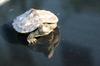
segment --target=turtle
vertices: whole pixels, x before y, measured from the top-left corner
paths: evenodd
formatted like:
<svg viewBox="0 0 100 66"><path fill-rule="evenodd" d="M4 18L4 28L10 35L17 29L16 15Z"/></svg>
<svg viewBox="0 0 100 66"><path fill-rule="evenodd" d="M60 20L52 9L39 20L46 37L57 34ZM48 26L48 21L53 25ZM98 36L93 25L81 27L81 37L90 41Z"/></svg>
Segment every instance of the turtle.
<svg viewBox="0 0 100 66"><path fill-rule="evenodd" d="M31 8L31 9L20 15L14 19L12 25L16 32L17 31L19 33L20 33L24 34L29 33L29 34L26 39L28 40L26 41L30 44L27 45L33 45L33 46L37 44L38 41L37 38L40 37L46 36L53 32L57 27L58 19L58 17L54 14L51 12L46 10L42 10ZM49 46L49 50L50 48L52 46ZM52 56L52 53L51 54Z"/></svg>

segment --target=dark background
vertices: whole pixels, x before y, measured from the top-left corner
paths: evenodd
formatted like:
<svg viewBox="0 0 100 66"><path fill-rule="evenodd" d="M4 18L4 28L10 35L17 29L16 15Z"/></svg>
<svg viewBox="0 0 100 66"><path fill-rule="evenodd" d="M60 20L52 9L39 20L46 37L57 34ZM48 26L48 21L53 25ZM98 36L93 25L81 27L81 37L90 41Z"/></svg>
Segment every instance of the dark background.
<svg viewBox="0 0 100 66"><path fill-rule="evenodd" d="M100 66L100 0L9 0L8 2L0 4L0 66ZM9 36L5 36L4 37L5 31L3 31L3 27L1 27L5 24L7 24L10 22L17 16L21 14L30 9L31 8L42 9L49 10L56 14L58 16L59 20L58 25L60 33L61 38L59 47L57 48L53 58L50 60L49 60L41 53L35 52L29 49L27 46L21 45L17 43L13 43L6 41L9 39L5 39ZM10 37L14 35L10 34L13 32L6 31ZM10 40L15 40L11 38L10 38ZM15 42L17 40L16 38ZM2 0L0 1L1 2Z"/></svg>

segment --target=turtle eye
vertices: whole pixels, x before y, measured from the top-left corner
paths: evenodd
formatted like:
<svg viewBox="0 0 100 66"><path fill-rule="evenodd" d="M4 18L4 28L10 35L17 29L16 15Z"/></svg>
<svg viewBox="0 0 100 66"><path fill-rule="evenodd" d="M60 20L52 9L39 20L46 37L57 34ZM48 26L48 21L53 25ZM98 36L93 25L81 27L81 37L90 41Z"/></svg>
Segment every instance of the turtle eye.
<svg viewBox="0 0 100 66"><path fill-rule="evenodd" d="M46 22L42 24L54 24L52 23L48 23L50 22L46 23Z"/></svg>

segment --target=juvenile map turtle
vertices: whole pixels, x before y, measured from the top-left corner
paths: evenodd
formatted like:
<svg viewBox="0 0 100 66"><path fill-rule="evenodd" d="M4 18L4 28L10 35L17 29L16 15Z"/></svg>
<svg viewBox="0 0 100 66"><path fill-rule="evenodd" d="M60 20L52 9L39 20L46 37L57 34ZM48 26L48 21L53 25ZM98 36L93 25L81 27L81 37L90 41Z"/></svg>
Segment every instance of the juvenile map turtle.
<svg viewBox="0 0 100 66"><path fill-rule="evenodd" d="M33 9L31 9L28 11L27 11L23 14L15 18L13 24L12 22L13 27L17 32L22 33L30 33L28 37L27 38L27 42L28 40L29 44L35 44L37 41L36 37L38 37L42 36L47 35L54 30L57 26L58 19L56 15L49 11L43 10L38 10L31 8Z"/></svg>
<svg viewBox="0 0 100 66"><path fill-rule="evenodd" d="M41 50L42 50L47 53L49 58L51 58L54 52L55 47L58 45L58 40L59 42L58 35L59 37L57 26L58 19L56 15L49 11L44 10L40 10L34 9L33 8L29 10L24 13L25 14L20 15L14 19L13 23L12 24L13 28L19 33L24 34L29 33L29 34L26 39L27 39L27 40L29 44L30 45L34 45L38 44L39 47L41 44L42 44ZM39 37L44 37L38 40L36 39ZM39 45L39 41L42 42L41 40L43 40L43 44L41 42Z"/></svg>

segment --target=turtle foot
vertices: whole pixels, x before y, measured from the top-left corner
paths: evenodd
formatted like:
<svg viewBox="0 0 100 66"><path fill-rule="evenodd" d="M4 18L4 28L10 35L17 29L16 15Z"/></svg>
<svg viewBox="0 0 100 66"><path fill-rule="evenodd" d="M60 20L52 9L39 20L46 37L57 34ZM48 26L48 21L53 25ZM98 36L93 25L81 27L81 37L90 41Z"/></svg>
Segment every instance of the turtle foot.
<svg viewBox="0 0 100 66"><path fill-rule="evenodd" d="M31 38L33 39L27 39L27 40L29 44L27 45L35 45L37 41L37 39L35 38Z"/></svg>

